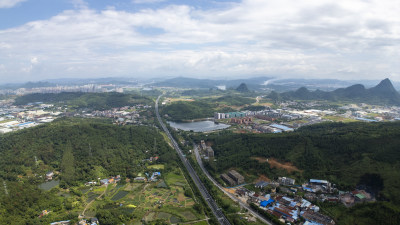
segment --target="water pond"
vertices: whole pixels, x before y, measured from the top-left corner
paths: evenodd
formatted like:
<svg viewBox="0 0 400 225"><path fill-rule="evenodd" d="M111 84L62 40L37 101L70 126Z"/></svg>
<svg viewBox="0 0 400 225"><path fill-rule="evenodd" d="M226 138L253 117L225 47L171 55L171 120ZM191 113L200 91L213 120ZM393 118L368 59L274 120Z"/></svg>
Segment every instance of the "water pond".
<svg viewBox="0 0 400 225"><path fill-rule="evenodd" d="M218 124L213 122L214 121L208 121L188 122L176 122L168 121L169 125L174 128L186 131L203 132L211 131L216 130L225 129L229 127L230 125L219 123Z"/></svg>

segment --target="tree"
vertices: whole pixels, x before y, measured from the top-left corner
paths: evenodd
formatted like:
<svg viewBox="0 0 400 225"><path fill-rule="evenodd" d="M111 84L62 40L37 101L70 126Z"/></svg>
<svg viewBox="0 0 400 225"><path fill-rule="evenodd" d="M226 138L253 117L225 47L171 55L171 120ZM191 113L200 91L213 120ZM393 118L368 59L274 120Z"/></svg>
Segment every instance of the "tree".
<svg viewBox="0 0 400 225"><path fill-rule="evenodd" d="M75 170L74 163L74 156L72 152L72 147L70 142L68 142L63 153L63 155L61 165L62 172L61 179L68 185L72 185L74 181Z"/></svg>

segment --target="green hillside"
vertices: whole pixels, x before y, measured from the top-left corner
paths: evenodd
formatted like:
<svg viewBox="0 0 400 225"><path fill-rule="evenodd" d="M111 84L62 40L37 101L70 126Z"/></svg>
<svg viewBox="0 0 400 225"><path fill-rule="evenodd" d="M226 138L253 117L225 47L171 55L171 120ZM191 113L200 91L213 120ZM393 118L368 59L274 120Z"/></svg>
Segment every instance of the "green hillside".
<svg viewBox="0 0 400 225"><path fill-rule="evenodd" d="M359 185L363 185L376 194L376 198L385 204L375 203L357 208L354 212L372 219L371 221L380 224L371 212L375 210L384 210L392 216L400 212L400 148L400 122L394 123L325 123L302 128L295 132L279 134L234 134L226 132L224 135L218 134L201 137L212 143L217 161L206 165L215 176L231 168L236 168L244 174L251 180L262 174L270 178L277 178L277 176L288 176L295 177L298 183L311 178L326 179L338 185L339 190L351 190ZM254 157L274 158L282 162L290 162L300 170L290 173L283 169L271 168L267 162L259 162ZM348 221L352 221L351 211L344 209L341 215Z"/></svg>
<svg viewBox="0 0 400 225"><path fill-rule="evenodd" d="M72 119L62 119L53 123L0 136L0 224L47 224L59 220L77 218L77 213L83 209L82 203L85 199L78 187L89 181L120 175L124 178L132 178L148 168L142 160L156 155L160 157L157 163L175 162L178 158L166 143L163 136L154 128L142 126L127 126L121 127L110 124L105 124L94 120ZM44 192L38 188L38 184L44 182L44 174L50 171L55 171L60 181L60 189L56 188L48 192ZM53 212L46 217L37 218L41 211L46 210ZM3 181L7 186L7 190L4 190Z"/></svg>
<svg viewBox="0 0 400 225"><path fill-rule="evenodd" d="M161 113L163 115L168 115L170 119L175 121L190 120L195 119L212 117L214 113L214 109L215 105L207 102L201 101L187 102L181 101L177 101L179 102L173 102L173 103L162 108Z"/></svg>

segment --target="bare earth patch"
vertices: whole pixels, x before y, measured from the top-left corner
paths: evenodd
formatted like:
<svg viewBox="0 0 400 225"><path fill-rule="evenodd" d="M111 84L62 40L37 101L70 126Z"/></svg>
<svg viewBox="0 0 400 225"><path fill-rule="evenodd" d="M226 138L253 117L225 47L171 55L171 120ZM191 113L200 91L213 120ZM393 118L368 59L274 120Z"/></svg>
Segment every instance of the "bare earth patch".
<svg viewBox="0 0 400 225"><path fill-rule="evenodd" d="M288 163L281 163L277 161L277 160L273 158L269 158L268 160L268 164L269 162L271 168L275 168L284 169L290 173L296 171L303 172L300 170L291 163L287 162Z"/></svg>
<svg viewBox="0 0 400 225"><path fill-rule="evenodd" d="M228 189L230 188L224 188L224 190L232 194L235 194L235 190L237 189L232 188Z"/></svg>
<svg viewBox="0 0 400 225"><path fill-rule="evenodd" d="M255 159L256 160L260 163L264 163L268 161L268 159L263 157L251 157L251 159Z"/></svg>
<svg viewBox="0 0 400 225"><path fill-rule="evenodd" d="M260 175L255 182L256 183L262 181L270 182L271 180L267 177L264 175Z"/></svg>
<svg viewBox="0 0 400 225"><path fill-rule="evenodd" d="M189 102L193 102L194 100L195 99L185 98L167 98L166 100L169 102L185 101Z"/></svg>

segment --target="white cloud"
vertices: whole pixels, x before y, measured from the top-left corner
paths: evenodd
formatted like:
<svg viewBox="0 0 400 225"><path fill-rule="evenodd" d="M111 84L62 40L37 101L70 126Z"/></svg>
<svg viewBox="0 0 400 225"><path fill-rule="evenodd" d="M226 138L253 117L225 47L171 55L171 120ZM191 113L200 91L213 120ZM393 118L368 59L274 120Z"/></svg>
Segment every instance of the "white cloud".
<svg viewBox="0 0 400 225"><path fill-rule="evenodd" d="M6 43L0 42L0 49L7 49L11 48L11 45L10 45Z"/></svg>
<svg viewBox="0 0 400 225"><path fill-rule="evenodd" d="M16 6L20 3L25 1L27 0L0 0L0 8L11 8Z"/></svg>
<svg viewBox="0 0 400 225"><path fill-rule="evenodd" d="M21 68L27 68L24 72L39 73L44 79L53 76L100 76L143 75L150 76L165 75L208 76L270 75L299 76L319 78L330 77L346 79L354 79L363 78L378 79L387 74L393 74L392 79L400 80L400 68L397 64L400 60L400 18L397 14L400 10L400 6L389 0L376 1L316 0L303 1L285 0L279 1L245 0L227 8L207 10L203 10L186 5L171 5L157 9L150 8L135 12L119 11L111 7L102 11L91 10L81 1L82 5L75 10L69 10L47 20L31 22L19 27L0 31L0 61L7 66L8 76L12 77L19 74ZM30 66L18 64L20 58L31 58Z"/></svg>
<svg viewBox="0 0 400 225"><path fill-rule="evenodd" d="M80 9L87 9L89 5L88 3L83 0L70 0L72 4L73 4L75 8Z"/></svg>
<svg viewBox="0 0 400 225"><path fill-rule="evenodd" d="M31 64L34 65L39 63L38 58L36 57L32 57L31 60Z"/></svg>

